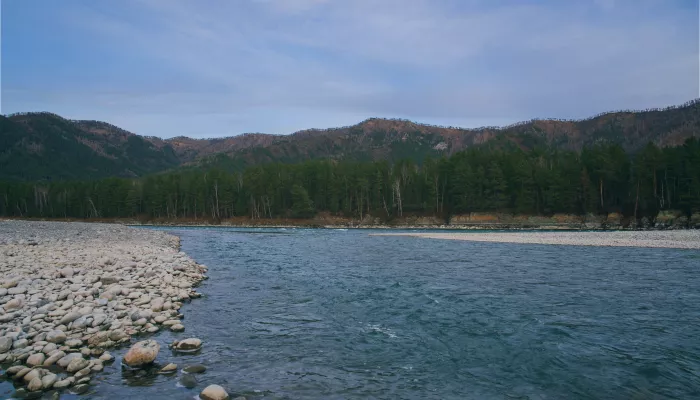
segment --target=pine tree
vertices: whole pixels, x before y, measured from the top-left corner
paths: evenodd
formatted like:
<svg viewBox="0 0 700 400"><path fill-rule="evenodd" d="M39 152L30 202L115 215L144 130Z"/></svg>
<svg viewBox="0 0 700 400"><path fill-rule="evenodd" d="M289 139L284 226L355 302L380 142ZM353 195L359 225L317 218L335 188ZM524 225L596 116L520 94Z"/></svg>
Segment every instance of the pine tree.
<svg viewBox="0 0 700 400"><path fill-rule="evenodd" d="M300 185L294 184L291 189L292 205L291 210L291 216L295 218L309 218L315 216L315 210L312 202L306 189Z"/></svg>

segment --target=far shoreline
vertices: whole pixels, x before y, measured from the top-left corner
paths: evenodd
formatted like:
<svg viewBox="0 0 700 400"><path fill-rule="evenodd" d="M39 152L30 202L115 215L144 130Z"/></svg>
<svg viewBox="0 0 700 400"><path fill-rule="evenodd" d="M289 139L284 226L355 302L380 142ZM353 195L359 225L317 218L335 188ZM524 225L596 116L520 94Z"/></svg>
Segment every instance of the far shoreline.
<svg viewBox="0 0 700 400"><path fill-rule="evenodd" d="M699 230L699 226L684 226L672 225L668 226L642 227L626 226L618 224L605 225L591 224L553 223L502 223L492 222L461 224L397 224L375 223L358 223L351 221L340 223L323 223L317 220L290 220L284 219L258 220L254 223L247 222L226 220L218 222L204 220L198 221L179 219L172 220L144 221L128 218L121 219L109 218L93 218L87 219L65 218L38 218L2 217L0 221L35 221L58 222L103 223L136 227L170 227L233 228L256 229L262 228L279 229L328 229L379 230L434 230L454 232L471 231L537 231L582 232L590 231L603 232L626 231L632 232Z"/></svg>

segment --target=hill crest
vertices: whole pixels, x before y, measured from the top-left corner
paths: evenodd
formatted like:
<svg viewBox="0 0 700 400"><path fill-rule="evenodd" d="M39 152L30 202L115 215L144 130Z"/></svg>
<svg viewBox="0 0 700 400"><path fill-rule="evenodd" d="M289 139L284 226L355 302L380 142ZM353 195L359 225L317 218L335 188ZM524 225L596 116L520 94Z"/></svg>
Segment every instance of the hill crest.
<svg viewBox="0 0 700 400"><path fill-rule="evenodd" d="M0 179L81 179L111 176L138 176L184 165L223 162L223 167L234 168L268 162L295 162L312 158L350 159L361 161L376 160L396 161L403 158L421 160L428 156L449 155L472 146L491 144L498 146L517 146L525 150L544 145L573 151L602 142L619 143L627 152L633 152L652 142L661 147L681 145L687 138L700 136L700 98L676 106L638 111L628 110L602 113L582 120L535 119L501 127L462 128L423 124L403 119L369 118L355 125L324 129L306 129L287 135L252 133L220 138L198 139L181 136L165 139L149 136L141 136L105 122L88 120L71 120L49 112L18 113L0 117L0 142L3 150L0 154Z"/></svg>

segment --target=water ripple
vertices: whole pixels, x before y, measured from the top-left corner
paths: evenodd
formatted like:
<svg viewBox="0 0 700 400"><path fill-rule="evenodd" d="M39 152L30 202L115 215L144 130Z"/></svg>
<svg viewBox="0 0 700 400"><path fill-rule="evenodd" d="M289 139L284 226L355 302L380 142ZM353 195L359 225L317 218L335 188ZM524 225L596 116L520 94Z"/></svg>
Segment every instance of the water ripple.
<svg viewBox="0 0 700 400"><path fill-rule="evenodd" d="M397 237L369 237L366 231L231 229L199 229L171 230L182 237L183 250L210 268L210 279L202 284L203 298L182 308L188 322L186 334L160 333L155 338L164 343L176 337L195 336L206 341L202 353L192 356L161 354L160 358L180 364L200 362L208 366L194 390L176 387L177 377L149 376L140 378L141 386L133 389L119 370L109 370L91 398L191 398L208 383L222 384L233 394L255 399L561 399L615 399L700 398L700 270L697 266L698 252L667 249L594 248L421 240Z"/></svg>

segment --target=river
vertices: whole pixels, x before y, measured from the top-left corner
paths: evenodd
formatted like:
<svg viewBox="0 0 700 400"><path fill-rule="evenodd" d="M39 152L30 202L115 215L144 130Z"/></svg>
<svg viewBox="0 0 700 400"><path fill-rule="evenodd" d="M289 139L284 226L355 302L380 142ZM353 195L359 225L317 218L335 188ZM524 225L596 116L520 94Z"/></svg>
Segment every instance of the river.
<svg viewBox="0 0 700 400"><path fill-rule="evenodd" d="M679 399L700 398L700 251L687 250L590 247L448 241L401 237L369 236L366 230L175 228L165 230L182 237L182 250L209 267L209 279L197 289L205 296L183 307L187 329L184 333L162 332L153 337L163 345L158 362L201 363L208 368L192 391L177 384L179 377L121 372L118 361L97 377L91 398L193 398L205 385L213 383L226 387L232 396L243 395L250 399ZM198 337L206 343L200 354L174 355L164 345L175 338Z"/></svg>

